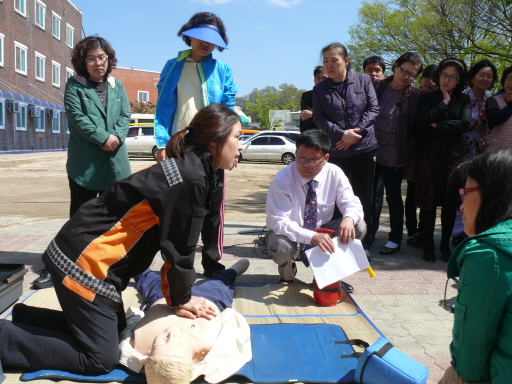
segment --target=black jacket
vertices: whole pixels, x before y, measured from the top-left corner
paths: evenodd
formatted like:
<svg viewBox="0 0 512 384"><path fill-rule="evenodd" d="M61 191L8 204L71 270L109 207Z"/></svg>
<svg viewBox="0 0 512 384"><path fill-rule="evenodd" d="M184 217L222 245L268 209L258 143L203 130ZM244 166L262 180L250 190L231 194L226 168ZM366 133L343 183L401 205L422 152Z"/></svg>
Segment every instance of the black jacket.
<svg viewBox="0 0 512 384"><path fill-rule="evenodd" d="M196 279L194 264L195 251L200 233L204 228L202 236L206 249L217 249L219 231L216 227L223 191L221 179L217 178L211 166L205 168L194 153L188 152L180 158L170 158L132 175L125 179L116 180L101 196L82 205L76 213L62 228L51 243L43 256L44 261L54 277L66 287L92 303L116 311L123 307L120 292L126 288L131 278L149 267L159 250L166 261L163 268L163 292L170 305L186 304L191 298L191 287Z"/></svg>
<svg viewBox="0 0 512 384"><path fill-rule="evenodd" d="M416 129L412 132L419 149L429 154L435 154L440 150L443 145L448 145L452 158L459 158L469 153L469 148L467 143L465 134L468 130L470 125L472 112L471 99L467 94L457 93L451 95L450 103L447 106L443 101L442 91L438 89L432 92L422 94L419 100ZM436 122L436 128L430 125Z"/></svg>
<svg viewBox="0 0 512 384"><path fill-rule="evenodd" d="M313 90L312 90L302 93L300 103L300 110L311 110L312 112L313 98ZM316 129L317 127L314 122L313 118L308 119L303 121L301 117L300 122L300 131L301 133L307 130L312 129Z"/></svg>

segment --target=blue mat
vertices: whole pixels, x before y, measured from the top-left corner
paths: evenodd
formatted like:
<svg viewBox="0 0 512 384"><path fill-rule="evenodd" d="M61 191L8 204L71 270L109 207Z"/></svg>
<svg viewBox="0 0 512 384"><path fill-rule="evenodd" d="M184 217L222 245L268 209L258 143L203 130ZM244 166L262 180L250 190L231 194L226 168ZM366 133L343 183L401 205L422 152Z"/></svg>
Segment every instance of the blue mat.
<svg viewBox="0 0 512 384"><path fill-rule="evenodd" d="M351 346L344 344L338 344L334 342L347 340L345 333L339 326L328 324L269 324L265 325L251 325L251 336L253 359L238 371L237 375L245 376L254 383L287 383L297 381L301 382L328 383L354 383L354 373L358 360L354 358L341 358L341 355L348 355L354 352ZM21 376L20 380L25 381L40 379L48 379L57 380L61 379L85 382L109 382L113 381L131 383L145 382L145 375L135 374L124 368L117 368L108 374L99 376L83 376L55 370L42 370L26 373Z"/></svg>

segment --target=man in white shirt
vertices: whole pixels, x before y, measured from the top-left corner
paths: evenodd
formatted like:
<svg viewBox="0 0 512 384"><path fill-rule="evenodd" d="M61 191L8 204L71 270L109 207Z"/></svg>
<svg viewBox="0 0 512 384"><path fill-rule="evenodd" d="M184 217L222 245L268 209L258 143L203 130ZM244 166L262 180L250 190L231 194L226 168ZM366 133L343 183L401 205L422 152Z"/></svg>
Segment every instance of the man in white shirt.
<svg viewBox="0 0 512 384"><path fill-rule="evenodd" d="M363 211L359 198L355 196L347 177L339 167L328 162L331 142L323 130L310 130L301 134L296 142L296 161L279 171L274 178L269 188L266 205L267 218L266 223L269 230L267 237L267 245L271 256L278 267L281 282L292 283L297 270L295 260L303 260L301 244L320 247L324 252L334 253L335 245L329 234L318 232L305 228L304 223L309 182L314 179L316 186L316 227L332 229L339 238L341 243L345 244L356 238L362 239L366 232L366 225L363 219ZM331 221L336 204L344 218ZM352 292L353 288L344 282L345 290Z"/></svg>

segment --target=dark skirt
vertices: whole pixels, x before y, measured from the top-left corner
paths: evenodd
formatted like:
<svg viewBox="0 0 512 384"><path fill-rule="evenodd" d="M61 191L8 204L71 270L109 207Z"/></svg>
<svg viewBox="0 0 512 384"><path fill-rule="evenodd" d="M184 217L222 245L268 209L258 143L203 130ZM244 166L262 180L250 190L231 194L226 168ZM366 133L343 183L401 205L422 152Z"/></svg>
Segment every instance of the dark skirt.
<svg viewBox="0 0 512 384"><path fill-rule="evenodd" d="M428 154L422 151L418 151L417 155L416 188L416 194L415 198L416 204L420 209L435 210L437 206L441 206L449 208L457 209L460 204L460 199L457 188L451 187L450 189L449 180L451 172L461 163L465 161L465 156L453 159L447 145L443 145L441 149L434 155Z"/></svg>

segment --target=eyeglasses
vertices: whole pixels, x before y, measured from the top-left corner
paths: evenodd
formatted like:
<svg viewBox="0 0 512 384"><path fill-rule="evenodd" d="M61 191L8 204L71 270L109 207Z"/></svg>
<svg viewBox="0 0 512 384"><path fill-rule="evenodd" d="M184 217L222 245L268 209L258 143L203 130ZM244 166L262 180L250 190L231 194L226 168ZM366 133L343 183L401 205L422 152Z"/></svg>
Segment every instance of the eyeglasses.
<svg viewBox="0 0 512 384"><path fill-rule="evenodd" d="M432 78L433 77L429 77L426 76L421 78L422 80L426 80L428 82L434 82Z"/></svg>
<svg viewBox="0 0 512 384"><path fill-rule="evenodd" d="M414 80L417 76L417 74L409 72L408 70L403 68L400 65L399 67L401 72L404 76L413 78Z"/></svg>
<svg viewBox="0 0 512 384"><path fill-rule="evenodd" d="M447 75L447 74L442 72L440 75L440 78L451 81L459 81L459 78L455 77L456 76Z"/></svg>
<svg viewBox="0 0 512 384"><path fill-rule="evenodd" d="M512 76L509 76L505 78L505 82L512 82Z"/></svg>
<svg viewBox="0 0 512 384"><path fill-rule="evenodd" d="M300 157L296 156L296 162L302 164L308 163L308 164L312 166L319 165L325 160L325 157L321 159L307 159L304 157Z"/></svg>
<svg viewBox="0 0 512 384"><path fill-rule="evenodd" d="M97 61L100 64L104 64L105 62L108 58L108 56L102 56L104 57L99 57L88 59L85 60L87 64L95 64Z"/></svg>
<svg viewBox="0 0 512 384"><path fill-rule="evenodd" d="M470 188L463 188L459 189L460 197L461 195L461 199L464 203L465 198L467 194L472 192L479 191L480 188L478 187L472 187Z"/></svg>

